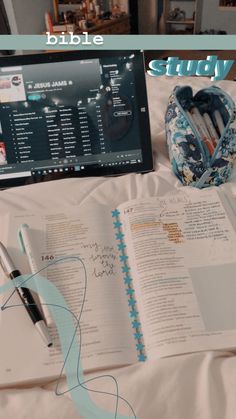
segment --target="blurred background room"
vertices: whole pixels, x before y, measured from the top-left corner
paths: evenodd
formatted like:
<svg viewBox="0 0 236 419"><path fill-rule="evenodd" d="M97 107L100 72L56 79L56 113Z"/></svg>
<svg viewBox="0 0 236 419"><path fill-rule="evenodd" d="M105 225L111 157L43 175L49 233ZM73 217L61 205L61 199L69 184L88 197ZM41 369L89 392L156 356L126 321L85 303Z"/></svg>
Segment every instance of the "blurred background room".
<svg viewBox="0 0 236 419"><path fill-rule="evenodd" d="M55 33L68 32L80 33L85 30L90 33L111 34L226 34L236 34L236 0L0 0L0 34L41 34L48 30Z"/></svg>

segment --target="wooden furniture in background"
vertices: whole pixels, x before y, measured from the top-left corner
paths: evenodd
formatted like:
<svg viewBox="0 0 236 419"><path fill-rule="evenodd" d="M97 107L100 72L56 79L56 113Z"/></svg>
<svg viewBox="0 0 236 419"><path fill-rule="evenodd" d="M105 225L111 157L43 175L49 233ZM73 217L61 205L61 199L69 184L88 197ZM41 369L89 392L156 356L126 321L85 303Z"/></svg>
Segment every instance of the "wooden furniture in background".
<svg viewBox="0 0 236 419"><path fill-rule="evenodd" d="M165 31L166 34L185 34L183 33L190 34L195 34L199 33L201 29L202 9L203 4L203 0L194 0L186 1L182 0L173 2L172 0L164 0L163 6L163 10ZM186 18L182 20L174 20L169 18L169 12L178 6L181 10L185 10L185 7L189 8L191 2L192 4L192 16L188 16L186 12Z"/></svg>
<svg viewBox="0 0 236 419"><path fill-rule="evenodd" d="M106 20L97 20L95 25L90 27L86 31L90 34L99 34L103 35L118 34L130 34L130 19L128 15L129 14L125 14L120 17L115 18ZM62 3L57 0L53 0L54 18L55 22L59 22L60 18L60 10L59 6L63 4L64 6L68 6L67 10L74 10L78 7L82 0L72 0L74 1L64 0ZM79 28L79 26L75 26L74 34L79 34L85 31ZM85 0L87 5L88 11L89 9L90 0ZM61 31L55 34L60 34L65 29L61 29Z"/></svg>
<svg viewBox="0 0 236 419"><path fill-rule="evenodd" d="M59 20L59 11L58 4L58 0L53 0L53 6L54 14L54 18L55 22L58 22Z"/></svg>
<svg viewBox="0 0 236 419"><path fill-rule="evenodd" d="M129 18L130 17L127 16L123 17L110 20L100 21L97 24L97 25L86 30L89 34L99 34L103 35L118 34L129 34L130 32L130 23ZM76 31L76 33L80 33L78 32Z"/></svg>
<svg viewBox="0 0 236 419"><path fill-rule="evenodd" d="M81 34L85 31L91 34L109 35L116 34L114 35L130 34L130 21L128 16L125 16L125 17L108 20L100 21L94 26L91 27L85 30L80 30L82 29L76 26L74 32L76 34ZM55 35L60 35L62 32L54 32ZM62 31L67 35L69 31Z"/></svg>

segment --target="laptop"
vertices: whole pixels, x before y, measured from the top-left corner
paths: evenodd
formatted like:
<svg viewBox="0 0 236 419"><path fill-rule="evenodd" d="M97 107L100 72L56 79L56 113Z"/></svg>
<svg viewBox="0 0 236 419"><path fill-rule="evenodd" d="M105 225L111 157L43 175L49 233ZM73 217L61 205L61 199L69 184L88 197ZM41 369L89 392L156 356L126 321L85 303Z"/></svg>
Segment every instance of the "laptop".
<svg viewBox="0 0 236 419"><path fill-rule="evenodd" d="M153 169L148 108L145 78L144 59L142 51L73 51L71 52L47 53L6 57L0 57L0 188L15 186L36 182L74 176L97 176L118 175L131 172L143 173Z"/></svg>

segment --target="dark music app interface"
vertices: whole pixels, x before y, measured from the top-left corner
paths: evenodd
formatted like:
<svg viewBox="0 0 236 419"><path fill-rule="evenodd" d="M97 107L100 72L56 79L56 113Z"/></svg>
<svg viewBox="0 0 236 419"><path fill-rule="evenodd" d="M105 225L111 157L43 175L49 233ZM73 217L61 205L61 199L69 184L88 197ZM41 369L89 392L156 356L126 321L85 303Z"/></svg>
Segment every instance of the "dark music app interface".
<svg viewBox="0 0 236 419"><path fill-rule="evenodd" d="M112 165L133 164L142 161L139 120L138 115L140 111L137 106L134 72L134 54L131 55L59 62L33 64L16 67L8 67L0 68L0 179L16 176L28 176L32 174L46 174L58 171L79 171L89 167L101 167Z"/></svg>

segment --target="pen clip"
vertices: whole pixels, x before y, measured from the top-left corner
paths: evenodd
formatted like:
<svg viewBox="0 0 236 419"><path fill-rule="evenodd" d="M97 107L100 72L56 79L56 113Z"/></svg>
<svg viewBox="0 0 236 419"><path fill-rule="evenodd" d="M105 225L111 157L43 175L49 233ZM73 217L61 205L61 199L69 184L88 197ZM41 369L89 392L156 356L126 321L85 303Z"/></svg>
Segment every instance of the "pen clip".
<svg viewBox="0 0 236 419"><path fill-rule="evenodd" d="M0 265L4 273L4 274L8 276L8 271L7 273L6 267L2 258L1 257L0 255Z"/></svg>
<svg viewBox="0 0 236 419"><path fill-rule="evenodd" d="M28 225L26 224L24 224L19 228L17 236L20 249L23 253L26 253L26 250L23 238L21 228L22 230L22 226L24 228L28 228Z"/></svg>

